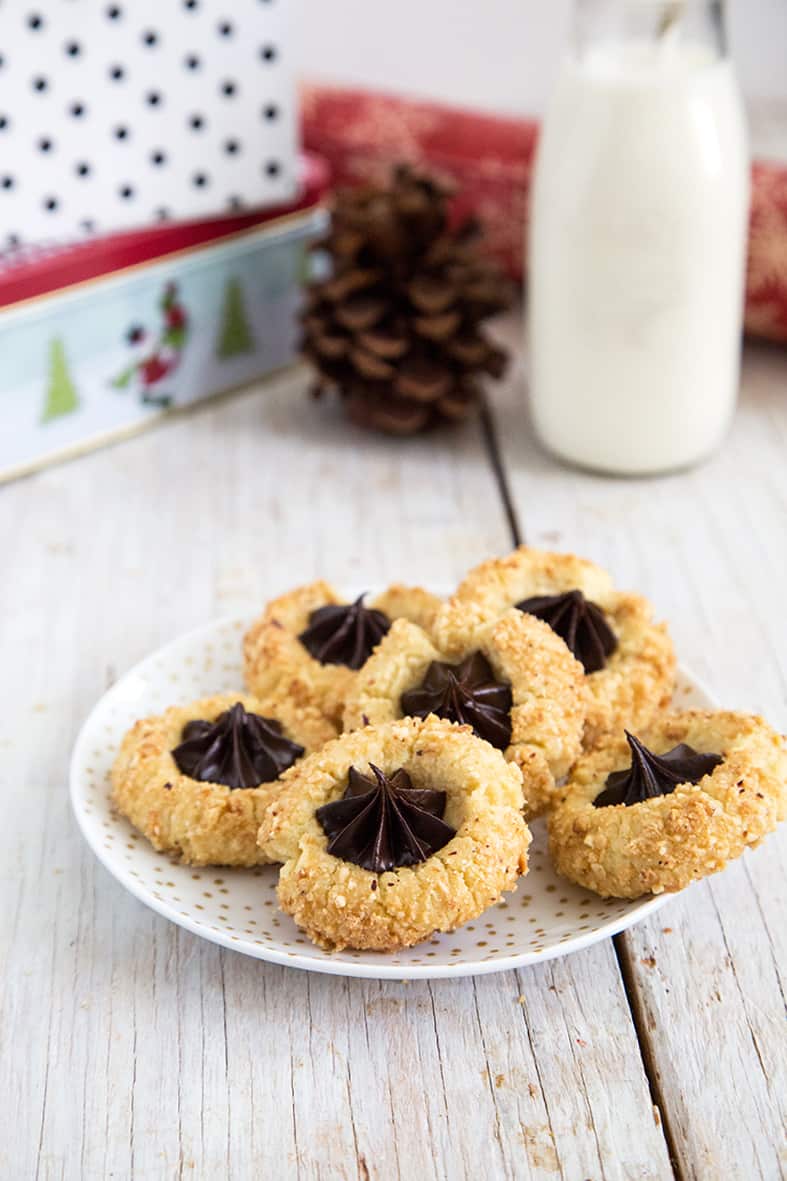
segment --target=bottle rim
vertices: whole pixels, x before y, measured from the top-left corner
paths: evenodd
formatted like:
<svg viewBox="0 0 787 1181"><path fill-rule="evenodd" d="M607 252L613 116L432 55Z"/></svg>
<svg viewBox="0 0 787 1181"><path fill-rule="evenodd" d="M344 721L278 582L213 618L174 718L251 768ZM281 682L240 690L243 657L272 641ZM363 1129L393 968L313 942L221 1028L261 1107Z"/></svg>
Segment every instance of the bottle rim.
<svg viewBox="0 0 787 1181"><path fill-rule="evenodd" d="M612 16L620 20L630 17L648 19L647 33L655 39L668 36L673 26L676 33L685 22L696 31L698 18L703 19L705 39L712 41L720 57L727 57L729 53L727 34L727 0L574 0L574 40L577 47L584 38L581 31L584 24L596 15L608 18ZM634 32L623 28L621 32Z"/></svg>

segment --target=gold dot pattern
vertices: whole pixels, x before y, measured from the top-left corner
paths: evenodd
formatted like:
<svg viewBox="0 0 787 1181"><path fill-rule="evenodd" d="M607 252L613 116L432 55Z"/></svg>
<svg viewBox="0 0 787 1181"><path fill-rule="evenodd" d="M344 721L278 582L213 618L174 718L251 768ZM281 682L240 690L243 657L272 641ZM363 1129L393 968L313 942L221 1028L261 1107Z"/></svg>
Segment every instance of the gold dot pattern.
<svg viewBox="0 0 787 1181"><path fill-rule="evenodd" d="M660 905L664 898L633 902L595 897L557 876L547 855L544 822L534 821L529 873L514 890L478 919L450 934L436 935L426 943L393 955L348 951L330 954L315 946L275 907L276 867L237 870L215 867L195 868L158 853L111 808L108 773L123 733L141 716L214 693L242 690L241 637L249 620L226 620L185 636L157 652L118 681L99 702L83 728L75 750L71 788L74 808L86 839L113 875L142 901L194 933L259 958L335 973L379 977L453 976L518 967L581 948L626 927ZM683 684L692 705L702 709L714 705L684 677Z"/></svg>

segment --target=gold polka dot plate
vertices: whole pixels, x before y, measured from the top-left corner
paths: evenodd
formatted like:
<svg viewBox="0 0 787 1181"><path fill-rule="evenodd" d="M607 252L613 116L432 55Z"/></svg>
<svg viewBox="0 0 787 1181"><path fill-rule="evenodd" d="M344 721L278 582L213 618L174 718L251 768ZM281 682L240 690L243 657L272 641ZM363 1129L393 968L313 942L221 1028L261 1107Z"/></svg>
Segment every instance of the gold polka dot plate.
<svg viewBox="0 0 787 1181"><path fill-rule="evenodd" d="M259 959L308 970L357 977L407 979L475 975L521 967L579 950L617 933L655 912L670 896L634 901L601 899L559 878L548 859L543 821L534 822L529 871L514 891L477 919L450 934L439 935L408 950L395 953L354 952L328 953L313 945L276 906L277 866L249 870L190 867L157 852L111 806L109 772L123 734L139 718L214 693L242 690L241 639L251 619L221 620L188 634L158 650L121 678L98 702L84 724L73 752L70 775L72 804L84 837L98 858L121 885L162 916L201 937ZM682 707L711 708L715 705L697 682L683 670L679 673L677 695Z"/></svg>

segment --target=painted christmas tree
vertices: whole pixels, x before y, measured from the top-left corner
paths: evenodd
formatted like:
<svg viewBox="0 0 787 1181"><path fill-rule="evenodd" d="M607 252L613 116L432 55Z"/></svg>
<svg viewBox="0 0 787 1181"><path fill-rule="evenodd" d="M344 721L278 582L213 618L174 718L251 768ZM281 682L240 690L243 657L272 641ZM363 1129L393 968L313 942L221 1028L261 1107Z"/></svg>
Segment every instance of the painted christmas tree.
<svg viewBox="0 0 787 1181"><path fill-rule="evenodd" d="M77 409L79 402L77 391L70 377L63 343L60 338L55 338L50 342L49 359L49 381L44 409L42 415L42 423L72 412Z"/></svg>
<svg viewBox="0 0 787 1181"><path fill-rule="evenodd" d="M227 359L237 355L254 351L256 344L245 310L243 292L240 282L237 278L231 278L226 282L220 332L216 350L219 359Z"/></svg>

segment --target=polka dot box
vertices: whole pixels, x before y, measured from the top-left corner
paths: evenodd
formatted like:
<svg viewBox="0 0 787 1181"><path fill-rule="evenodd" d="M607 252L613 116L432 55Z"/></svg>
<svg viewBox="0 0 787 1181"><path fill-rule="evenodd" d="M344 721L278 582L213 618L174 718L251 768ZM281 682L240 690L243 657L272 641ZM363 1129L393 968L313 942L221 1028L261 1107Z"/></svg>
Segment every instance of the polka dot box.
<svg viewBox="0 0 787 1181"><path fill-rule="evenodd" d="M0 7L0 251L11 245L71 238L291 201L297 190L297 118L290 32L293 10L290 0L6 0Z"/></svg>

